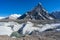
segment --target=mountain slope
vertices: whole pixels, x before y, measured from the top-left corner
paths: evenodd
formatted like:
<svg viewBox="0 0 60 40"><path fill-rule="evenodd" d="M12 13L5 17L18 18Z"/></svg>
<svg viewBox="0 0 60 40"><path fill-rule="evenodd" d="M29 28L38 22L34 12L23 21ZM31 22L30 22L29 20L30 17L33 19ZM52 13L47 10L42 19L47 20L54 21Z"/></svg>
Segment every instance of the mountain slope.
<svg viewBox="0 0 60 40"><path fill-rule="evenodd" d="M60 11L58 11L50 13L55 16L56 19L60 19Z"/></svg>
<svg viewBox="0 0 60 40"><path fill-rule="evenodd" d="M22 15L18 14L11 14L11 15L5 18L6 19L10 19L15 20Z"/></svg>
<svg viewBox="0 0 60 40"><path fill-rule="evenodd" d="M13 14L9 16L9 19L16 19L22 15L19 14Z"/></svg>
<svg viewBox="0 0 60 40"><path fill-rule="evenodd" d="M38 23L35 24L29 21L26 22L28 23L24 23L18 31L18 33L25 34L23 35L27 34L31 34L35 31L40 32L38 33L42 32L46 31L44 32L48 31L52 31L53 30L58 31L60 31L56 29L60 29L59 26L60 28L60 23L56 23L48 24L36 24ZM53 29L51 30L50 30L48 29Z"/></svg>
<svg viewBox="0 0 60 40"><path fill-rule="evenodd" d="M10 35L12 36L11 34L15 32L19 33L17 35L19 34L21 34L21 35L26 35L27 34L27 35L32 35L33 33L36 33L35 35L37 34L38 35L39 33L46 32L46 31L52 31L52 30L59 31L60 30L60 23L51 23L51 24L37 24L37 23L32 23L33 22L27 21L26 23L23 22L23 23L21 23L20 24L16 22L0 22L0 35L8 35L9 37ZM16 35L14 35L15 37ZM51 29L51 30L50 30ZM35 31L35 32L34 31ZM37 32L37 33L36 32Z"/></svg>
<svg viewBox="0 0 60 40"><path fill-rule="evenodd" d="M54 19L54 18L50 16L46 10L44 9L40 3L38 3L38 4L34 9L29 12L28 12L25 14L24 14L20 17L17 19L24 19L37 20L50 20Z"/></svg>

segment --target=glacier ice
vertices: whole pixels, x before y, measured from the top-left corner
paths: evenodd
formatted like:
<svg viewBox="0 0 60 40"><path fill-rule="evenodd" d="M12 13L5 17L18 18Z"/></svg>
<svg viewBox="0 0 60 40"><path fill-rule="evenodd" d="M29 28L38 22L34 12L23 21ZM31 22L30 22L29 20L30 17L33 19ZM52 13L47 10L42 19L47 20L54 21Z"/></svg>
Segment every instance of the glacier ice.
<svg viewBox="0 0 60 40"><path fill-rule="evenodd" d="M19 24L19 23L16 22L0 22L0 35L7 35L10 36L12 32L16 31L21 30L21 28L22 28L22 34L26 35L25 34L30 34L32 31L36 30L40 32L44 32L45 30L47 30L47 29L53 29L58 27L60 27L60 23L52 23L52 24L37 24L37 26L34 26L34 23L31 22L29 21L28 21L25 23L26 25L23 27L23 25L24 23ZM56 29L58 32L60 29ZM23 27L23 28L22 27Z"/></svg>

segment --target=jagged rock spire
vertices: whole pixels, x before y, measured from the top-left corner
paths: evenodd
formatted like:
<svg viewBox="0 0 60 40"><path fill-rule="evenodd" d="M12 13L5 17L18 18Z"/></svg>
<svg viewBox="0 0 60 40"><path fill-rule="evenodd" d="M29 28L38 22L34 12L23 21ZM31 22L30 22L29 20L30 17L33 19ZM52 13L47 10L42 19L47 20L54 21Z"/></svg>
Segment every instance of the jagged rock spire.
<svg viewBox="0 0 60 40"><path fill-rule="evenodd" d="M49 19L50 16L49 15L46 10L45 10L40 2L39 2L37 6L32 10L26 14L23 15L24 19L29 19L40 20L45 20ZM24 18L24 16L25 16L25 17ZM21 17L20 16L20 18L21 18Z"/></svg>
<svg viewBox="0 0 60 40"><path fill-rule="evenodd" d="M43 8L41 3L39 2L37 6L36 5L35 9L32 9L38 12L42 10L42 8Z"/></svg>
<svg viewBox="0 0 60 40"><path fill-rule="evenodd" d="M39 1L38 6L42 6L42 5Z"/></svg>

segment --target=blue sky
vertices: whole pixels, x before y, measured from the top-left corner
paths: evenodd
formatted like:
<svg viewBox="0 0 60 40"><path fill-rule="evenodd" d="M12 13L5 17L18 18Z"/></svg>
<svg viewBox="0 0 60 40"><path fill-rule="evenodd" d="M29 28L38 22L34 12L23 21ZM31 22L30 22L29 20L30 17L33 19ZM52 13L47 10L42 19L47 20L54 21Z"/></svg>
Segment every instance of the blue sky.
<svg viewBox="0 0 60 40"><path fill-rule="evenodd" d="M40 2L41 2L43 7L49 12L56 11L60 11L60 0L0 0L0 16L7 16L11 14L21 14L26 13L26 12L31 10Z"/></svg>

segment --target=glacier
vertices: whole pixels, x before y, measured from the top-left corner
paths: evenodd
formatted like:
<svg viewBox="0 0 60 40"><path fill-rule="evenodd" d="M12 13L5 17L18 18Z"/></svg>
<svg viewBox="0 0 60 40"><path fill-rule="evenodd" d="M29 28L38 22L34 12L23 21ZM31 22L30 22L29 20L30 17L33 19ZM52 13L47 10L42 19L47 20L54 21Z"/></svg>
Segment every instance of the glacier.
<svg viewBox="0 0 60 40"><path fill-rule="evenodd" d="M0 22L0 35L6 35L10 36L12 32L17 31L19 30L17 29L19 29L21 25L15 22ZM13 25L15 26L12 26ZM12 29L12 27L13 27L13 28Z"/></svg>
<svg viewBox="0 0 60 40"><path fill-rule="evenodd" d="M60 27L60 23L51 23L51 24L38 24L36 26L34 26L34 23L31 22L29 21L27 21L26 23L21 23L20 24L16 22L0 22L0 35L7 35L10 36L12 33L16 31L21 30L21 28L22 28L22 33L23 35L30 34L32 31L36 30L36 31L39 31L39 32L44 32L45 30L47 30L47 29L56 29L57 31L60 31L60 29L58 27ZM27 24L23 27L24 24ZM23 28L22 27L23 27Z"/></svg>

